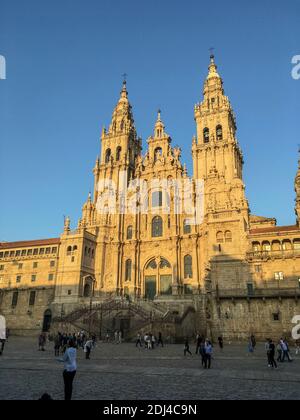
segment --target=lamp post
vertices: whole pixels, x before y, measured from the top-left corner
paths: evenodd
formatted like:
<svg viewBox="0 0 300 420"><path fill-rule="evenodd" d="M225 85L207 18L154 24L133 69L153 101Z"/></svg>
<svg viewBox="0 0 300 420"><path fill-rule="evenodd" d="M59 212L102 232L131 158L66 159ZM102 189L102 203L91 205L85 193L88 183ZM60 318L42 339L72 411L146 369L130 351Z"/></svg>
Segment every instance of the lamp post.
<svg viewBox="0 0 300 420"><path fill-rule="evenodd" d="M96 280L93 277L92 279L92 292L90 298L90 311L89 328L89 336L91 335L91 331L92 317L92 306L94 293L95 285Z"/></svg>

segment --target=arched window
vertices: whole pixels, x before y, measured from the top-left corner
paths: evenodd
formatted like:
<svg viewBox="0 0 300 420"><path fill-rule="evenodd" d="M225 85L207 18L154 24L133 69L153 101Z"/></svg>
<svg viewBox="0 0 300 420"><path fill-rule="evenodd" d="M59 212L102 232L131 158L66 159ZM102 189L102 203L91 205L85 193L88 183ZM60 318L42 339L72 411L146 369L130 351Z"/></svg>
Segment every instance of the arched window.
<svg viewBox="0 0 300 420"><path fill-rule="evenodd" d="M88 253L88 249L86 245L85 250L85 255L89 254Z"/></svg>
<svg viewBox="0 0 300 420"><path fill-rule="evenodd" d="M292 244L290 240L284 240L282 246L283 250L287 251L292 250Z"/></svg>
<svg viewBox="0 0 300 420"><path fill-rule="evenodd" d="M252 248L253 252L260 252L261 250L261 246L259 242L253 242L252 244Z"/></svg>
<svg viewBox="0 0 300 420"><path fill-rule="evenodd" d="M279 241L273 241L272 244L272 251L281 251L281 242Z"/></svg>
<svg viewBox="0 0 300 420"><path fill-rule="evenodd" d="M191 226L188 220L184 220L184 227L183 225L184 230L184 234L191 234Z"/></svg>
<svg viewBox="0 0 300 420"><path fill-rule="evenodd" d="M184 277L185 279L190 278L192 278L193 274L192 267L192 257L190 255L186 255L184 258Z"/></svg>
<svg viewBox="0 0 300 420"><path fill-rule="evenodd" d="M224 237L223 232L219 231L216 236L217 242L218 243L223 243L224 241Z"/></svg>
<svg viewBox="0 0 300 420"><path fill-rule="evenodd" d="M228 243L232 242L232 232L230 231L226 231L225 234L225 242Z"/></svg>
<svg viewBox="0 0 300 420"><path fill-rule="evenodd" d="M128 226L127 231L127 239L130 240L132 239L133 235L133 228L132 226Z"/></svg>
<svg viewBox="0 0 300 420"><path fill-rule="evenodd" d="M147 271L149 269L157 269L157 265L155 259L154 259L150 261L146 267Z"/></svg>
<svg viewBox="0 0 300 420"><path fill-rule="evenodd" d="M91 287L90 283L86 283L84 287L84 297L90 297L91 293Z"/></svg>
<svg viewBox="0 0 300 420"><path fill-rule="evenodd" d="M120 146L117 148L116 155L116 161L120 161L122 148Z"/></svg>
<svg viewBox="0 0 300 420"><path fill-rule="evenodd" d="M76 245L74 246L73 247L73 252L77 251L77 249L78 249Z"/></svg>
<svg viewBox="0 0 300 420"><path fill-rule="evenodd" d="M167 259L161 258L160 267L162 269L167 268L171 268L171 264L166 260Z"/></svg>
<svg viewBox="0 0 300 420"><path fill-rule="evenodd" d="M68 246L67 251L67 255L71 255L72 250L72 246Z"/></svg>
<svg viewBox="0 0 300 420"><path fill-rule="evenodd" d="M153 218L152 223L152 237L162 237L163 235L163 221L161 217L159 216L157 216Z"/></svg>
<svg viewBox="0 0 300 420"><path fill-rule="evenodd" d="M204 143L209 143L209 130L208 128L204 128L203 133L203 137Z"/></svg>
<svg viewBox="0 0 300 420"><path fill-rule="evenodd" d="M222 140L223 138L223 132L221 124L220 126L219 124L216 128L216 136L217 140Z"/></svg>
<svg viewBox="0 0 300 420"><path fill-rule="evenodd" d="M294 242L294 250L300 250L300 239L295 239Z"/></svg>
<svg viewBox="0 0 300 420"><path fill-rule="evenodd" d="M272 251L271 250L271 246L270 242L266 241L264 242L263 243L263 251L268 252Z"/></svg>
<svg viewBox="0 0 300 420"><path fill-rule="evenodd" d="M106 151L105 158L105 163L109 163L111 158L111 149L107 149Z"/></svg>
<svg viewBox="0 0 300 420"><path fill-rule="evenodd" d="M132 262L129 258L126 262L125 267L125 281L131 281L132 267Z"/></svg>

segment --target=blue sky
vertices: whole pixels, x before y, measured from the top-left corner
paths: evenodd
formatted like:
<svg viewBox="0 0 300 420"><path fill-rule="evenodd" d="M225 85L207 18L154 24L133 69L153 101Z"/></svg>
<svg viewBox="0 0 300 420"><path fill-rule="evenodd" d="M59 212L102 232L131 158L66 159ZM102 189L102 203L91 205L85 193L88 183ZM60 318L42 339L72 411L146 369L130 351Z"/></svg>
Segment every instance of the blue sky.
<svg viewBox="0 0 300 420"><path fill-rule="evenodd" d="M299 103L300 81L291 79L292 57L300 53L300 2L296 0L284 2L277 0L232 1L164 0L122 0L25 0L0 0L0 54L5 56L7 63L7 80L0 80L0 165L1 187L0 240L12 241L57 236L62 232L64 214L70 216L74 226L80 216L82 205L93 186L92 168L100 149L99 139L102 126L108 125L120 91L123 72L128 73L128 88L138 132L145 141L152 132L157 109L161 108L164 121L174 143L182 147L184 160L191 171L191 140L195 130L193 115L194 104L202 99L202 88L209 61L209 48L213 45L219 70L224 80L225 92L229 96L237 116L238 138L245 156L244 177L252 213L277 217L279 225L295 223L294 206L294 179L297 168L297 147L300 142L299 129Z"/></svg>

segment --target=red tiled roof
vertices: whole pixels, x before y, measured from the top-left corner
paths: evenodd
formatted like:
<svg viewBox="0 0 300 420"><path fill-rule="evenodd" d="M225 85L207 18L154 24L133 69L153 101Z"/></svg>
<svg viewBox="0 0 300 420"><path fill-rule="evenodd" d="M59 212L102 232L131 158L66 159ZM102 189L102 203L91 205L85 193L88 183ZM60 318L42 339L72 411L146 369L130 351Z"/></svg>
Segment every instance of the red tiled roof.
<svg viewBox="0 0 300 420"><path fill-rule="evenodd" d="M21 248L35 246L52 245L56 245L60 244L60 238L52 238L48 239L44 239L27 241L9 242L0 242L0 249Z"/></svg>
<svg viewBox="0 0 300 420"><path fill-rule="evenodd" d="M299 231L300 233L300 228L296 225L292 225L294 226L277 226L250 230L250 235L255 235L267 233L282 233L286 232Z"/></svg>

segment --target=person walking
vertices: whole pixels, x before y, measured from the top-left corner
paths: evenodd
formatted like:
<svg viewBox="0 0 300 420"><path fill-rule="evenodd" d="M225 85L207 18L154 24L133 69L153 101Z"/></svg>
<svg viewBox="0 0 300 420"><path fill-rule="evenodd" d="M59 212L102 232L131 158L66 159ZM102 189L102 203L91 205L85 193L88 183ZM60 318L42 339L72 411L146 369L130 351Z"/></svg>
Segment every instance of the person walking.
<svg viewBox="0 0 300 420"><path fill-rule="evenodd" d="M281 342L279 341L277 345L277 362L281 362L282 360L282 356L283 350L282 352Z"/></svg>
<svg viewBox="0 0 300 420"><path fill-rule="evenodd" d="M201 361L203 369L205 366L206 355L205 352L205 341L202 341L200 346L199 353L201 357Z"/></svg>
<svg viewBox="0 0 300 420"><path fill-rule="evenodd" d="M153 334L151 338L151 345L153 351L155 349L156 339L155 335Z"/></svg>
<svg viewBox="0 0 300 420"><path fill-rule="evenodd" d="M195 354L197 355L200 349L200 348L202 341L202 336L198 333L196 336L196 349Z"/></svg>
<svg viewBox="0 0 300 420"><path fill-rule="evenodd" d="M289 353L289 347L288 343L286 339L285 340L281 339L280 343L282 350L282 358L281 362L284 363L286 358L287 358L289 363L293 361L292 360Z"/></svg>
<svg viewBox="0 0 300 420"><path fill-rule="evenodd" d="M60 338L59 334L57 334L54 339L54 345L55 357L58 357L59 356L60 346Z"/></svg>
<svg viewBox="0 0 300 420"><path fill-rule="evenodd" d="M300 353L300 341L298 340L296 340L295 343L295 354L297 357Z"/></svg>
<svg viewBox="0 0 300 420"><path fill-rule="evenodd" d="M118 344L122 344L122 337L123 335L121 329L118 334Z"/></svg>
<svg viewBox="0 0 300 420"><path fill-rule="evenodd" d="M6 340L7 338L5 325L4 318L3 316L1 320L0 331L0 357L3 354Z"/></svg>
<svg viewBox="0 0 300 420"><path fill-rule="evenodd" d="M142 345L142 338L140 333L138 333L136 343L136 347L140 347L141 349Z"/></svg>
<svg viewBox="0 0 300 420"><path fill-rule="evenodd" d="M47 336L43 333L42 332L39 336L38 342L39 346L39 351L45 351L46 337Z"/></svg>
<svg viewBox="0 0 300 420"><path fill-rule="evenodd" d="M219 336L218 339L219 347L222 352L224 348L224 341L222 336Z"/></svg>
<svg viewBox="0 0 300 420"><path fill-rule="evenodd" d="M255 335L252 334L250 338L250 339L252 345L253 351L253 353L256 347L257 342L256 341Z"/></svg>
<svg viewBox="0 0 300 420"><path fill-rule="evenodd" d="M213 350L212 343L208 340L206 340L204 348L205 354L205 369L211 369L211 365Z"/></svg>
<svg viewBox="0 0 300 420"><path fill-rule="evenodd" d="M268 358L268 363L269 367L277 369L278 368L277 364L275 360L275 345L271 339L270 338L267 352Z"/></svg>
<svg viewBox="0 0 300 420"><path fill-rule="evenodd" d="M77 364L76 360L77 356L77 352L75 343L71 339L67 346L67 348L62 359L59 359L59 361L64 363L64 369L63 373L64 385L65 400L68 401L72 399L73 386L73 382L76 374L77 368Z"/></svg>
<svg viewBox="0 0 300 420"><path fill-rule="evenodd" d="M187 353L191 355L192 357L192 354L190 350L189 342L188 338L185 339L184 350L184 355L185 357Z"/></svg>
<svg viewBox="0 0 300 420"><path fill-rule="evenodd" d="M151 350L152 348L152 334L150 333L149 332L147 340L148 350Z"/></svg>
<svg viewBox="0 0 300 420"><path fill-rule="evenodd" d="M157 346L161 345L161 347L164 347L164 345L162 337L162 333L160 332L159 331L158 337Z"/></svg>
<svg viewBox="0 0 300 420"><path fill-rule="evenodd" d="M251 337L248 344L248 353L249 355L253 355L254 351L253 343L251 339Z"/></svg>
<svg viewBox="0 0 300 420"><path fill-rule="evenodd" d="M88 339L86 343L85 342L84 351L86 355L86 360L90 360L90 355L93 347L93 343L92 339Z"/></svg>

